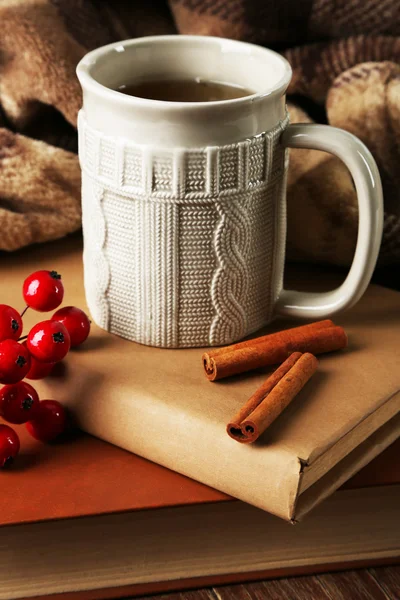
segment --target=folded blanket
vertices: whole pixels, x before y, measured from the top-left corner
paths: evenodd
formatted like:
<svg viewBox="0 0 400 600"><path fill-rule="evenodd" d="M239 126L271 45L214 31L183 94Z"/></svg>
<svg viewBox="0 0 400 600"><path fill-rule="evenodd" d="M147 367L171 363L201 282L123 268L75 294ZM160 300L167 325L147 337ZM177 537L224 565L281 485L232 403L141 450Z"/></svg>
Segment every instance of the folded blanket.
<svg viewBox="0 0 400 600"><path fill-rule="evenodd" d="M81 101L80 88L75 75L76 64L88 50L119 39L174 32L215 35L244 40L274 48L285 55L293 67L293 78L289 91L289 109L292 122L316 120L344 128L361 138L371 150L380 168L385 194L385 226L380 261L386 264L400 261L400 3L396 0L171 0L125 2L120 0L1 0L0 12L0 250L13 250L28 244L62 237L80 227L80 173L76 150L76 120ZM288 258L344 265L350 264L357 236L357 201L351 177L339 160L329 155L311 150L291 151L288 193Z"/></svg>

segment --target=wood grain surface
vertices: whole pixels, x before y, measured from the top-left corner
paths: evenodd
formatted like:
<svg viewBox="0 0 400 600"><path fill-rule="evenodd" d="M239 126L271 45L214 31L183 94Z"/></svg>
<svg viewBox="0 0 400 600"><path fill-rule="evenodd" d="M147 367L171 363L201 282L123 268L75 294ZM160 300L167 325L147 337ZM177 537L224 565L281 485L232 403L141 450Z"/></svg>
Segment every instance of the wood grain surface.
<svg viewBox="0 0 400 600"><path fill-rule="evenodd" d="M137 600L400 600L400 566L391 566L375 568L354 570L310 576L277 579L245 584L238 584L177 593L171 593L134 599Z"/></svg>

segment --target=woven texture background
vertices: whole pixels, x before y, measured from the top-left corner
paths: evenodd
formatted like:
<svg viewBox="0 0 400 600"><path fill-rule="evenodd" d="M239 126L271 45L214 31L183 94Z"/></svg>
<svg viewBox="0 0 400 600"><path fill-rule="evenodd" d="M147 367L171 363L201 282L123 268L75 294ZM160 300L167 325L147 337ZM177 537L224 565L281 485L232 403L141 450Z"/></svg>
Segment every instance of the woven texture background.
<svg viewBox="0 0 400 600"><path fill-rule="evenodd" d="M80 173L76 150L76 121L81 102L81 92L75 73L76 64L89 49L118 40L145 35L172 33L206 34L241 39L273 48L285 54L294 69L289 92L291 122L315 120L342 127L360 137L374 155L382 177L385 200L385 221L380 263L387 265L400 262L400 1L395 0L160 0L129 2L117 0L3 0L0 4L0 229L0 249L12 250L31 243L60 237L80 227ZM312 150L291 151L288 185L288 222L287 251L289 259L347 266L351 262L356 242L358 219L356 195L350 174L337 158ZM201 189L202 181L193 176L192 191ZM137 164L132 156L132 168Z"/></svg>
<svg viewBox="0 0 400 600"><path fill-rule="evenodd" d="M106 136L89 127L82 110L79 117L80 150L83 175L83 209L85 285L89 307L96 322L109 331L139 342L162 347L202 346L227 344L257 330L271 318L274 303L281 284L285 238L285 222L282 210L287 164L285 151L278 141L288 119L269 132L230 146L161 151L135 145L127 140Z"/></svg>

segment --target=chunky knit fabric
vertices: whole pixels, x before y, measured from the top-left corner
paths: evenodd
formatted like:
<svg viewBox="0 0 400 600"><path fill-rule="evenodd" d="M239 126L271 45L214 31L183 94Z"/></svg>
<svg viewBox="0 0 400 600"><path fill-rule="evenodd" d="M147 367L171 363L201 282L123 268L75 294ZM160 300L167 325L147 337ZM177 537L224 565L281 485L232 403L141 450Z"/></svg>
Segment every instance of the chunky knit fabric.
<svg viewBox="0 0 400 600"><path fill-rule="evenodd" d="M362 139L373 153L381 172L385 199L385 226L380 261L387 264L400 261L400 5L398 0L279 0L157 0L150 2L128 2L118 0L2 0L0 8L0 249L12 250L31 243L57 238L80 227L80 172L76 151L76 119L81 102L80 89L75 74L76 63L89 49L114 41L142 35L178 32L224 36L272 47L285 54L293 68L293 78L289 91L291 122L317 120L347 129ZM312 150L291 151L288 185L288 256L292 259L347 265L351 262L357 235L357 203L351 177L338 159ZM161 191L167 167L160 164L159 186ZM194 193L202 183L194 174L190 185ZM201 160L194 156L190 158L201 172ZM135 177L135 162L133 158L131 176Z"/></svg>

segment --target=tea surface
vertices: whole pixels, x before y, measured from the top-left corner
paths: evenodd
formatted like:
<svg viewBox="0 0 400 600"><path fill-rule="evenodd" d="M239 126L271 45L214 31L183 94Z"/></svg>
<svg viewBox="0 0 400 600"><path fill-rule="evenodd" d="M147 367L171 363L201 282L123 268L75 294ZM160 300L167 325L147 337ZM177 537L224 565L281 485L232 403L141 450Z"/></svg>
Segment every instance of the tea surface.
<svg viewBox="0 0 400 600"><path fill-rule="evenodd" d="M118 91L128 95L147 99L174 102L206 102L228 100L247 96L253 94L254 92L239 86L217 81L194 79L192 80L153 80L129 84L119 87Z"/></svg>

